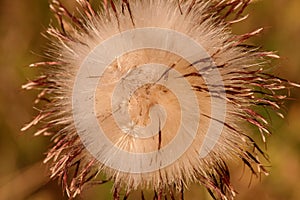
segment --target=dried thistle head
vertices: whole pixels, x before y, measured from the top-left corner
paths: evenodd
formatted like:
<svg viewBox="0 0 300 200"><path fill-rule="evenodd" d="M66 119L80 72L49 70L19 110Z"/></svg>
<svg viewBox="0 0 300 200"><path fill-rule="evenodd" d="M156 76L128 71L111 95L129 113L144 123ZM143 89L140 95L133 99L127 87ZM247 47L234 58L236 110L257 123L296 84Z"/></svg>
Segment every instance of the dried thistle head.
<svg viewBox="0 0 300 200"><path fill-rule="evenodd" d="M281 110L282 104L288 95L289 89L299 85L267 73L269 59L278 58L274 53L261 51L257 48L244 44L247 39L260 33L260 29L241 35L234 35L231 31L231 25L245 19L242 13L251 0L210 0L162 1L164 0L101 1L101 8L94 10L88 0L78 0L78 14L74 15L65 8L59 0L52 0L50 6L58 20L60 27L49 26L47 33L50 44L45 54L50 60L30 65L33 67L42 67L44 75L24 85L24 89L37 89L41 91L35 103L42 105L40 114L22 129L26 130L33 125L40 124L41 129L35 135L52 135L54 145L48 152L45 162L51 162L51 177L60 179L69 197L72 198L79 194L85 186L95 183L104 183L110 180L114 182L114 198L118 200L120 191L126 189L125 199L133 191L150 189L154 191L156 200L169 196L172 200L177 196L183 200L183 188L189 187L190 183L198 183L206 187L212 196L217 199L234 199L235 192L230 182L230 176L226 162L235 159L241 159L254 175L268 174L260 159L268 157L251 137L252 133L245 123L253 125L258 129L264 142L270 133L269 119L258 112L261 108L273 111L282 117ZM99 180L100 174L105 174L106 179Z"/></svg>

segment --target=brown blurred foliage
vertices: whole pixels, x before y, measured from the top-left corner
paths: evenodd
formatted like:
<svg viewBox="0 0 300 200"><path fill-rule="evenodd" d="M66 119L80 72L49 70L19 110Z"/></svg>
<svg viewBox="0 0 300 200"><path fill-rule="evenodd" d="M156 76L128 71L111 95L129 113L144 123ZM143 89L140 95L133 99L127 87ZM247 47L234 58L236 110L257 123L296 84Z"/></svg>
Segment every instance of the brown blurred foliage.
<svg viewBox="0 0 300 200"><path fill-rule="evenodd" d="M22 84L40 72L27 67L30 63L43 60L41 51L46 48L46 41L39 32L44 32L52 16L48 8L48 0L0 0L0 163L0 200L60 200L67 199L57 181L49 181L47 167L41 163L44 155L50 145L50 138L40 137L33 138L33 129L25 134L20 132L20 128L27 122L31 120L33 115L38 112L32 108L35 92L25 92L20 89ZM273 121L273 136L269 139L267 151L270 155L271 163L265 163L270 166L270 176L261 178L261 181L253 177L251 185L249 186L250 177L247 171L243 172L239 163L232 163L231 167L233 183L239 193L237 199L246 200L253 198L267 200L293 200L300 199L300 89L296 89L291 92L294 99L286 104L286 120L282 121L275 117ZM300 0L260 0L253 3L245 12L250 14L249 19L235 26L234 33L241 33L260 27L265 27L264 33L248 42L260 45L264 50L277 50L282 59L274 63L276 67L272 71L277 75L300 83ZM110 184L99 186L85 192L81 198L85 199L110 199ZM190 190L186 192L186 199L210 199L209 195L200 186L192 186ZM74 1L63 0L70 8Z"/></svg>

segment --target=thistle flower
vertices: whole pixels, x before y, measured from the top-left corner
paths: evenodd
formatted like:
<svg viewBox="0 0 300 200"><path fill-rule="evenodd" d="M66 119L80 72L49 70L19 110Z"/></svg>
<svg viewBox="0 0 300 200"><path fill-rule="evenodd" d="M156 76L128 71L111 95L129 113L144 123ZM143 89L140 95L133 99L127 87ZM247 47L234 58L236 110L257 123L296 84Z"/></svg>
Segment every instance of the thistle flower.
<svg viewBox="0 0 300 200"><path fill-rule="evenodd" d="M79 16L71 14L59 0L52 0L50 6L59 23L59 27L50 26L46 32L50 42L45 54L50 60L30 65L43 68L43 75L22 86L27 90L36 89L41 90L35 102L40 105L41 113L22 129L23 132L34 125L40 124L40 129L34 135L51 135L54 144L48 153L44 163L51 162L51 178L59 178L69 197L73 198L79 194L85 186L97 183L113 182L113 198L119 199L121 189L126 190L125 200L133 190L140 189L144 200L143 190L153 190L155 199L178 197L183 200L183 190L192 183L198 183L204 186L215 199L233 199L236 193L230 182L230 174L226 162L235 159L241 159L254 175L269 174L260 159L268 157L252 138L252 132L244 122L253 125L258 129L264 142L270 133L270 121L260 113L261 108L274 112L282 118L282 104L287 97L289 89L299 85L267 73L269 59L280 58L272 52L265 52L244 43L247 39L260 33L262 28L242 35L234 35L231 31L231 25L247 18L242 13L251 0L205 0L168 1L158 0L126 1L101 1L100 10L95 10L87 0L77 0ZM100 180L100 174L104 174L106 179Z"/></svg>

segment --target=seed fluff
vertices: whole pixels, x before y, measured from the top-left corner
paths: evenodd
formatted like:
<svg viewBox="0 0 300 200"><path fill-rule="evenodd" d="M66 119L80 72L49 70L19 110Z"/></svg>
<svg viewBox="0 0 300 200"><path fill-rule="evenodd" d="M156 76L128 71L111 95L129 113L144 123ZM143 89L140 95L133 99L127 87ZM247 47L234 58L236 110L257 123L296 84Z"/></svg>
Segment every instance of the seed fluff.
<svg viewBox="0 0 300 200"><path fill-rule="evenodd" d="M255 176L269 173L260 160L268 160L268 156L252 138L254 134L249 125L256 127L264 143L271 132L270 118L263 113L273 112L283 118L283 103L288 96L290 89L299 85L268 73L270 66L270 60L280 58L275 53L263 51L256 47L245 44L246 40L261 33L262 28L240 35L232 34L231 25L247 19L243 12L251 0L146 0L92 1L96 4L100 2L99 9L95 9L88 0L77 0L78 6L74 15L58 0L51 0L50 8L58 20L58 25L50 25L45 35L50 40L44 56L49 60L29 65L40 68L43 75L23 85L24 90L36 89L40 91L34 103L38 105L40 113L21 130L24 131L37 124L40 128L34 135L48 135L52 137L53 146L48 152L44 162L51 163L51 178L59 178L68 196L73 198L81 193L84 188L96 184L103 184L109 181L113 182L113 199L119 199L121 191L125 190L124 199L136 190L141 190L141 199L145 199L144 190L153 190L154 199L171 198L183 199L184 188L189 188L191 183L197 183L205 187L214 199L234 199L236 193L230 182L230 174L226 163L235 160L241 160ZM77 82L82 67L91 63L103 64L111 51L98 51L100 45L119 35L143 30L152 31L172 31L163 41L154 41L156 46L169 42L169 48L175 48L170 44L177 44L178 40L170 40L176 37L188 37L203 48L208 56L192 62L178 53L156 48L141 48L124 52L130 44L134 45L137 40L147 43L152 38L144 35L139 40L133 37L125 42L115 42L106 49L125 49L103 71L101 75L88 72L88 80L98 80L93 96L93 114L99 126L113 147L103 147L95 157L85 145L94 145L90 138L86 139L93 130L77 127L75 117L83 120L78 125L88 123L86 111L78 112L74 111L76 106L74 95L77 85L89 86L90 82ZM222 121L211 113L219 107L213 103L221 100L226 103L225 117ZM221 125L220 137L214 138L206 135L212 122ZM204 156L199 156L201 147L206 140L216 142ZM156 166L155 170L144 170L146 155L156 152L154 159L150 159L149 164ZM220 75L222 84L206 81L216 69ZM169 154L164 154L169 144L174 142L180 129L185 133L171 149ZM120 155L125 152L135 155L130 162ZM180 155L175 155L189 139L193 139ZM163 161L168 160L173 153L175 158L169 163L162 165ZM80 90L80 98L86 96L88 91ZM183 45L185 51L193 47ZM195 124L196 131L192 131Z"/></svg>

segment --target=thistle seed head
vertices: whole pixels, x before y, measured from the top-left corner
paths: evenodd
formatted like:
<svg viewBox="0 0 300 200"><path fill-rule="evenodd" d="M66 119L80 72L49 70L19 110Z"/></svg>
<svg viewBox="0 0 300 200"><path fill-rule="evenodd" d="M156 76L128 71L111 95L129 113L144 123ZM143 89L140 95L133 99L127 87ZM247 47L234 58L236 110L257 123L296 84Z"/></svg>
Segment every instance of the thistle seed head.
<svg viewBox="0 0 300 200"><path fill-rule="evenodd" d="M226 162L235 159L241 159L254 175L269 174L260 159L268 157L252 138L253 132L244 122L253 125L259 130L263 143L270 134L270 120L259 113L262 108L276 113L282 118L282 105L290 89L299 85L267 73L269 59L280 58L272 52L264 52L257 48L246 45L244 41L262 32L261 28L242 35L236 35L231 32L231 25L245 19L243 12L251 0L188 0L184 1L172 0L113 1L103 0L99 9L95 10L87 0L78 0L78 13L74 15L58 0L51 0L50 7L58 20L59 26L49 26L46 36L49 40L49 48L45 51L48 61L32 64L31 67L42 67L44 75L24 85L23 89L29 90L37 88L40 92L35 102L40 105L41 112L22 131L39 124L40 129L34 135L52 135L53 145L44 161L51 163L51 177L60 179L69 197L72 198L79 194L85 186L96 183L104 183L110 180L114 183L114 198L118 199L121 188L126 190L125 198L134 190L153 189L156 199L167 198L175 199L176 193L181 192L192 183L198 183L206 187L210 194L217 199L234 199L235 192L230 182L230 175ZM100 174L105 174L106 179L99 180Z"/></svg>

